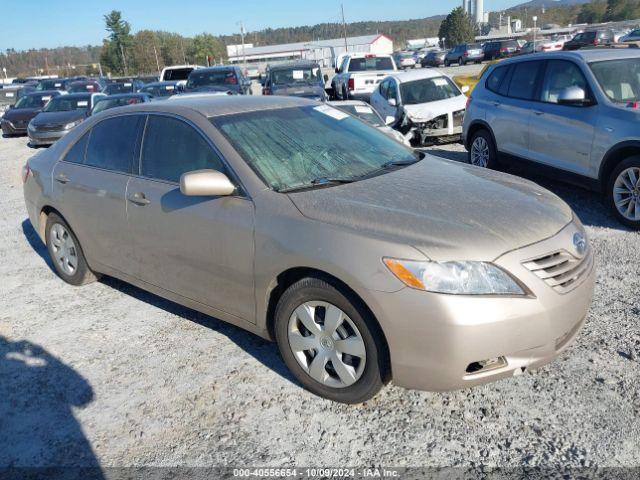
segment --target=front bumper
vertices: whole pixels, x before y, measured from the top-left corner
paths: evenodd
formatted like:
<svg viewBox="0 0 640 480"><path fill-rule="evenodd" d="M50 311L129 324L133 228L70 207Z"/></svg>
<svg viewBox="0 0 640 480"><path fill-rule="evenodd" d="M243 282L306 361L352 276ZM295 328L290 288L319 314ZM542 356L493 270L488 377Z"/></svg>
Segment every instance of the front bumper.
<svg viewBox="0 0 640 480"><path fill-rule="evenodd" d="M393 382L401 387L432 391L448 391L477 385L516 375L549 363L564 351L576 337L585 320L592 298L595 280L595 270L592 257L588 259L590 263L578 283L567 293L559 293L522 264L525 260L557 250L559 244L566 244L576 231L575 224L569 224L562 232L550 239L504 255L493 262L515 275L533 294L526 297L463 296L435 294L407 288L395 293L375 292L367 301L380 322L389 346ZM500 357L506 360L506 365L471 372L469 367L478 362Z"/></svg>
<svg viewBox="0 0 640 480"><path fill-rule="evenodd" d="M21 128L17 126L8 120L2 119L0 122L0 127L4 135L23 135L27 133L27 127Z"/></svg>
<svg viewBox="0 0 640 480"><path fill-rule="evenodd" d="M32 145L50 145L67 134L70 130L41 131L39 131L29 128L28 131L29 140Z"/></svg>

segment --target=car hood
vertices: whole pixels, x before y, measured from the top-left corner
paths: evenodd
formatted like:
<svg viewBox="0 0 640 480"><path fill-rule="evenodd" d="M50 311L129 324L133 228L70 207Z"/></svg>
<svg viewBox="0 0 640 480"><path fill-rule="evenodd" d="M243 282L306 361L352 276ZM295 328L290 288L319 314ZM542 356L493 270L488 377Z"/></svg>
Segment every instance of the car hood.
<svg viewBox="0 0 640 480"><path fill-rule="evenodd" d="M396 171L354 183L288 194L290 198L302 214L307 218L353 230L359 233L384 240L411 245L433 260L441 261L458 260L492 261L506 252L537 242L554 235L572 221L573 213L566 203L550 192L527 180L477 167L427 156L422 162Z"/></svg>
<svg viewBox="0 0 640 480"><path fill-rule="evenodd" d="M280 87L273 87L273 91L274 95L294 96L301 97L312 97L310 98L322 97L324 94L324 87L317 85L298 85L300 86Z"/></svg>
<svg viewBox="0 0 640 480"><path fill-rule="evenodd" d="M414 122L429 121L441 115L465 109L466 107L467 97L461 94L461 95L448 99L413 105L403 105L403 108L408 117Z"/></svg>
<svg viewBox="0 0 640 480"><path fill-rule="evenodd" d="M27 108L15 109L16 108L5 111L3 118L11 122L22 121L29 121L39 113L40 109L36 108Z"/></svg>
<svg viewBox="0 0 640 480"><path fill-rule="evenodd" d="M73 111L55 112L40 112L32 121L34 125L57 124L63 124L86 118L86 111L82 110L71 110Z"/></svg>

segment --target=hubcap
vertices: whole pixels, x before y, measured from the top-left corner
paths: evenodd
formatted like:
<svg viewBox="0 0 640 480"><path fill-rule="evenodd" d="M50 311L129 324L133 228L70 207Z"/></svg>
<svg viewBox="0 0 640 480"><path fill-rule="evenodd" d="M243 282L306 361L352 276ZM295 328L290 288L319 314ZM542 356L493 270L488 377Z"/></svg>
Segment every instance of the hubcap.
<svg viewBox="0 0 640 480"><path fill-rule="evenodd" d="M50 240L54 258L57 263L64 273L71 276L75 273L78 265L77 249L71 236L64 226L56 223L52 227L50 233Z"/></svg>
<svg viewBox="0 0 640 480"><path fill-rule="evenodd" d="M366 359L365 344L359 331L353 322L341 309L327 302L311 301L300 305L291 315L288 325L288 342L296 360L309 376L321 384L335 388L343 388L352 385L361 377L364 370Z"/></svg>
<svg viewBox="0 0 640 480"><path fill-rule="evenodd" d="M485 168L488 166L490 153L489 146L486 140L482 137L477 137L474 141L472 145L471 152L471 162L473 165Z"/></svg>
<svg viewBox="0 0 640 480"><path fill-rule="evenodd" d="M614 202L619 213L626 219L634 221L640 221L640 167L631 167L622 171L617 178L614 184L613 192Z"/></svg>

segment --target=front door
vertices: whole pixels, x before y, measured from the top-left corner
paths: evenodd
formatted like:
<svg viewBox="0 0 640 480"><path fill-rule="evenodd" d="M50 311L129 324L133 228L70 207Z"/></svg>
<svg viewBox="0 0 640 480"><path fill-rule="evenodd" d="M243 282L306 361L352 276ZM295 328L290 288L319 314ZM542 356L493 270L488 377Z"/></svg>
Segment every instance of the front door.
<svg viewBox="0 0 640 480"><path fill-rule="evenodd" d="M223 162L202 134L183 120L171 116L149 115L143 140L139 171L140 175L132 179L127 189L129 227L132 233L136 260L136 276L146 282L195 301L255 323L254 279L253 274L254 244L254 206L251 200L241 195L222 197L190 197L182 194L179 187L180 176L188 171L211 169L227 172Z"/></svg>

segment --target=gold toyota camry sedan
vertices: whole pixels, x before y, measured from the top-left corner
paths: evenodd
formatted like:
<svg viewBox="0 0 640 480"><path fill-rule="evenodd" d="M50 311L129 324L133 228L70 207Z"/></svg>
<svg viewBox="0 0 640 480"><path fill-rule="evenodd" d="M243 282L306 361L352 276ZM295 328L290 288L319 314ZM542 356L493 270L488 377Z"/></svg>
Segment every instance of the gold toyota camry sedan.
<svg viewBox="0 0 640 480"><path fill-rule="evenodd" d="M465 388L524 373L552 361L573 342L585 320L594 288L594 256L581 222L561 199L535 184L512 176L417 153L352 116L324 104L300 98L274 97L201 96L110 109L85 121L48 149L30 159L24 169L24 193L30 221L46 244L58 275L68 283L80 286L107 274L277 342L282 358L302 386L323 397L350 404L370 399L389 380L402 387L435 391Z"/></svg>

